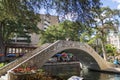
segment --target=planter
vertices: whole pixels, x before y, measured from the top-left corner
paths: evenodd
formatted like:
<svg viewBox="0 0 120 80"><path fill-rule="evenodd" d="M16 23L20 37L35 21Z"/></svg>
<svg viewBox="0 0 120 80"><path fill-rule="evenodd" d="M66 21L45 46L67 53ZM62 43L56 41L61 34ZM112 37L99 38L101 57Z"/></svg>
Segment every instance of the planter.
<svg viewBox="0 0 120 80"><path fill-rule="evenodd" d="M35 67L19 67L15 69L10 72L9 73L9 80L32 80L28 78L30 78L34 76L35 76L38 71Z"/></svg>
<svg viewBox="0 0 120 80"><path fill-rule="evenodd" d="M28 67L26 68L17 68L12 71L17 74L18 73L19 74L20 73L24 74L29 73L34 73L38 70L34 68L30 68Z"/></svg>
<svg viewBox="0 0 120 80"><path fill-rule="evenodd" d="M12 71L10 72L9 73L9 80L55 80L49 75L45 74L45 72L37 71L33 73L16 73Z"/></svg>

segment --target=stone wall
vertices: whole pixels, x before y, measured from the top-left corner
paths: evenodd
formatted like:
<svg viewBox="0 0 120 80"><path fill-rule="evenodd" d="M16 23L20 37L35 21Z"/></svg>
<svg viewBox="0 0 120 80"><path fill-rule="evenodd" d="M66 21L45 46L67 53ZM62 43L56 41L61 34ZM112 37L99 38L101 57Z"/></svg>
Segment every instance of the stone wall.
<svg viewBox="0 0 120 80"><path fill-rule="evenodd" d="M80 72L82 69L80 65L80 63L76 62L71 63L73 62L61 62L60 64L54 63L50 63L46 64L42 67L43 71L44 71L49 74L56 76L60 76L58 75L63 74L67 76L68 75L70 74L73 75L71 74L76 75L80 75Z"/></svg>

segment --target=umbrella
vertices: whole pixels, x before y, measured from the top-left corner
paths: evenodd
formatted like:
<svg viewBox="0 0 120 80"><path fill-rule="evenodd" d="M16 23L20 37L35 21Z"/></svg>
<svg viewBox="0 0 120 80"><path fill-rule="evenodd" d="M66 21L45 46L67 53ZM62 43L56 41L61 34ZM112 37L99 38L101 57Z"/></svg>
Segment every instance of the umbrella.
<svg viewBox="0 0 120 80"><path fill-rule="evenodd" d="M54 54L58 57L63 56L60 54Z"/></svg>
<svg viewBox="0 0 120 80"><path fill-rule="evenodd" d="M61 54L63 57L67 57L67 52L66 54L65 52Z"/></svg>
<svg viewBox="0 0 120 80"><path fill-rule="evenodd" d="M72 53L68 53L68 55L70 58L74 55Z"/></svg>
<svg viewBox="0 0 120 80"><path fill-rule="evenodd" d="M8 54L7 57L15 57L17 55L10 53L12 54Z"/></svg>
<svg viewBox="0 0 120 80"><path fill-rule="evenodd" d="M58 53L53 56L54 57L61 57L62 55Z"/></svg>

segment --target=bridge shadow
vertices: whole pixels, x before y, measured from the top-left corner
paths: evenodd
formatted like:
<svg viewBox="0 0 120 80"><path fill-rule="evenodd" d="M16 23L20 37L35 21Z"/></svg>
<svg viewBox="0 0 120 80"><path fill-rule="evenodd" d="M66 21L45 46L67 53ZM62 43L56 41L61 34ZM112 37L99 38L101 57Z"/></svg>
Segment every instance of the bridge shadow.
<svg viewBox="0 0 120 80"><path fill-rule="evenodd" d="M76 60L80 62L81 64L82 62L82 65L88 68L92 68L91 67L93 68L94 67L99 70L100 69L99 65L93 57L86 52L82 50L78 49L67 49L63 51L70 53L74 53L73 54L76 58Z"/></svg>

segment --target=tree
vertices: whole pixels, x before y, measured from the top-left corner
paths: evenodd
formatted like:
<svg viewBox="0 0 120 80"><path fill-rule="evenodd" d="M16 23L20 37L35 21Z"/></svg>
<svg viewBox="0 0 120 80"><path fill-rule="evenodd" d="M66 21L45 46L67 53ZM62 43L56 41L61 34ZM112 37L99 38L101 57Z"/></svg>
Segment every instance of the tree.
<svg viewBox="0 0 120 80"><path fill-rule="evenodd" d="M83 23L87 23L87 20L91 19L92 17L93 19L91 12L89 11L93 8L99 8L100 2L99 4L99 0L0 0L0 53L4 53L4 44L5 44L3 35L7 33L3 33L4 30L9 31L7 30L5 29L11 29L10 31L12 31L13 27L11 28L6 24L5 25L6 21L12 22L15 21L15 26L17 21L18 25L19 23L19 22L24 25L26 25L30 27L32 27L31 24L37 24L39 16L38 18L38 16L35 11L36 8L43 8L43 7L49 11L49 10L53 9L57 11L59 15L63 15L63 16L67 14L72 12L72 13L76 14L77 18L76 19L77 21L81 21ZM17 28L19 27L15 28L18 29L15 31L18 31L24 28ZM13 32L10 33L13 34Z"/></svg>
<svg viewBox="0 0 120 80"><path fill-rule="evenodd" d="M85 29L84 25L78 22L74 22L66 20L66 21L63 22L57 25L55 25L48 27L45 31L41 31L40 39L41 43L48 43L53 42L57 40L66 40L79 41L80 39L81 32L82 34L85 30Z"/></svg>
<svg viewBox="0 0 120 80"><path fill-rule="evenodd" d="M107 7L102 7L104 8L98 9L96 10L95 8L93 12L95 15L95 20L93 21L95 21L93 25L93 27L95 31L96 32L95 37L99 39L99 43L101 44L102 48L102 52L105 60L107 60L106 50L105 46L107 42L106 43L107 36L110 30L115 30L115 32L118 28L119 23L117 17L118 19L119 14L119 10L111 10L111 9Z"/></svg>
<svg viewBox="0 0 120 80"><path fill-rule="evenodd" d="M114 56L117 52L117 48L114 46L110 44L108 44L104 47L106 47L106 51L109 55Z"/></svg>
<svg viewBox="0 0 120 80"><path fill-rule="evenodd" d="M90 26L89 28L85 28L84 31L80 36L80 42L84 42L89 44L90 45L94 43L95 39L93 36L94 35L94 31Z"/></svg>
<svg viewBox="0 0 120 80"><path fill-rule="evenodd" d="M22 3L19 1L12 0L16 2L14 2L7 0L1 0L0 3L0 11L1 9L0 14L0 53L4 54L5 52L5 47L8 42L8 40L12 38L13 36L14 38L14 34L20 35L23 34L21 35L26 35L25 31L26 29L28 33L33 33L31 32L38 33L37 23L40 21L39 15L34 12L29 8L28 9L26 5L22 5L25 3ZM18 4L19 3L21 4ZM13 5L14 4L16 5Z"/></svg>
<svg viewBox="0 0 120 80"><path fill-rule="evenodd" d="M72 21L74 19L75 21L79 21L83 23L87 23L90 19L93 19L93 14L91 13L91 9L93 8L97 9L96 8L98 9L100 5L101 5L100 0L35 0L37 1L33 1L32 5L35 5L33 6L37 5L42 6L40 7L46 9L46 13L48 13L52 12L53 9L59 17L60 15L61 20L66 20L66 15L70 15L72 17Z"/></svg>
<svg viewBox="0 0 120 80"><path fill-rule="evenodd" d="M0 3L1 7L0 8L2 12L0 18L1 16L1 21L5 19L6 18L11 19L15 19L19 17L21 17L22 20L26 22L26 18L25 20L24 17L28 16L24 14L28 13L25 11L28 11L35 12L35 8L39 8L39 9L44 7L44 8L48 10L48 11L52 9L56 10L59 15L67 15L67 14L72 12L73 13L77 14L77 16L81 16L82 17L77 17L77 20L81 20L80 21L85 23L85 20L87 20L83 18L87 18L88 21L89 16L91 19L92 15L91 17L92 14L90 13L90 9L94 7L95 8L99 8L100 2L99 4L99 0L91 0L93 1L87 0L75 0L77 1L73 0L59 0L61 1L55 0L28 0L30 1L26 0L22 0L18 1L14 0L10 1L12 0L1 0Z"/></svg>

